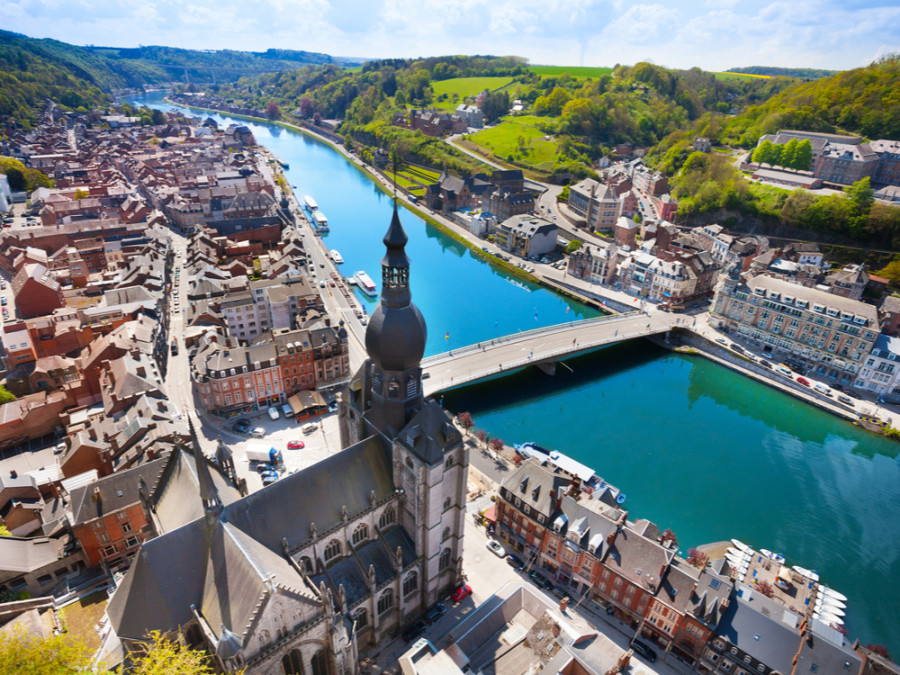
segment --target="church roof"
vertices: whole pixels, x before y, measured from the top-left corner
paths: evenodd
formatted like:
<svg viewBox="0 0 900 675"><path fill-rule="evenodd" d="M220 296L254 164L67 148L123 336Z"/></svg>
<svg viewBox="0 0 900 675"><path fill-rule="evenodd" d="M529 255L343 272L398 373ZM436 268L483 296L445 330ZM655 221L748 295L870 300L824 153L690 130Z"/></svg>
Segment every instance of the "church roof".
<svg viewBox="0 0 900 675"><path fill-rule="evenodd" d="M443 461L445 448L453 445L461 440L458 430L453 426L448 415L439 404L432 399L428 399L406 426L398 435L399 441L411 450L413 454L428 465L432 465Z"/></svg>

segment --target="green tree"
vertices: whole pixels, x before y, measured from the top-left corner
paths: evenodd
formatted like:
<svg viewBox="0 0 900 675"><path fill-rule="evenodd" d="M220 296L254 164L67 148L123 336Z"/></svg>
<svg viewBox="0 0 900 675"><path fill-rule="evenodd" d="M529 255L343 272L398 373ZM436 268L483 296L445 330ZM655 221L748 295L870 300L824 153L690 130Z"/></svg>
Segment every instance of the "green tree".
<svg viewBox="0 0 900 675"><path fill-rule="evenodd" d="M810 170L813 156L811 142L807 139L798 143L795 155L795 161L794 168L805 171Z"/></svg>
<svg viewBox="0 0 900 675"><path fill-rule="evenodd" d="M0 405L16 400L16 396L10 392L2 385L0 385Z"/></svg>
<svg viewBox="0 0 900 675"><path fill-rule="evenodd" d="M27 186L26 180L23 171L15 167L7 169L6 174L9 186L11 191L19 192L25 190Z"/></svg>
<svg viewBox="0 0 900 675"><path fill-rule="evenodd" d="M577 250L582 246L582 242L577 239L573 239L569 241L566 247L565 251L568 255Z"/></svg>
<svg viewBox="0 0 900 675"><path fill-rule="evenodd" d="M0 537L7 537L11 536L11 534L6 525L0 525Z"/></svg>
<svg viewBox="0 0 900 675"><path fill-rule="evenodd" d="M168 675L175 673L182 675L213 675L216 671L212 665L212 660L206 653L188 648L181 638L171 640L163 635L158 631L152 631L150 635L150 643L145 653L131 653L135 665L128 671L130 675Z"/></svg>
<svg viewBox="0 0 900 675"><path fill-rule="evenodd" d="M90 672L92 650L82 643L64 634L46 637L34 636L21 628L0 635L0 672L21 675L63 675Z"/></svg>
<svg viewBox="0 0 900 675"><path fill-rule="evenodd" d="M797 150L798 142L796 138L792 138L787 143L782 146L780 161L779 163L784 167L789 168L796 168L795 165L797 158Z"/></svg>
<svg viewBox="0 0 900 675"><path fill-rule="evenodd" d="M874 191L871 187L869 176L865 176L848 187L844 190L853 206L854 215L863 216L868 215L874 202Z"/></svg>

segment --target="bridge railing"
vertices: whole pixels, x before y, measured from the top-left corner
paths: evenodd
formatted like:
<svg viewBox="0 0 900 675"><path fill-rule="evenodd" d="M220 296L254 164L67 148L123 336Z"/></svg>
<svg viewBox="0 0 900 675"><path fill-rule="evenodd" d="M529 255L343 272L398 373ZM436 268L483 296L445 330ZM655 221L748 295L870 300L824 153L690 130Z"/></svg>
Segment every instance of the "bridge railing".
<svg viewBox="0 0 900 675"><path fill-rule="evenodd" d="M480 352L483 347L488 347L514 343L520 341L524 341L539 335L550 335L568 330L574 327L588 327L593 325L614 323L635 318L643 313L639 310L634 310L629 312L586 319L581 319L545 327L526 330L444 352L430 356L422 360L422 366L433 365L447 359L455 358L468 353Z"/></svg>
<svg viewBox="0 0 900 675"><path fill-rule="evenodd" d="M450 381L437 380L429 380L426 389L428 395L455 386L469 383L516 369L546 361L559 360L575 353L587 351L605 344L627 340L639 337L644 337L651 333L661 332L668 329L657 328L650 331L644 328L627 332L592 340L579 342L576 346L568 346L532 357L519 357L494 366L480 369L474 372L461 372L457 369Z"/></svg>

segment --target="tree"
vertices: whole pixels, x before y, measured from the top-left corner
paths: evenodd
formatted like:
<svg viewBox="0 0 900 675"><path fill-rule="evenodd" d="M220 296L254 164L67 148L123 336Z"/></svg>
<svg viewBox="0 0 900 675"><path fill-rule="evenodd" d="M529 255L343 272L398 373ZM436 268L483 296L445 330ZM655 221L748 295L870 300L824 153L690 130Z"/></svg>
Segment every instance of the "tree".
<svg viewBox="0 0 900 675"><path fill-rule="evenodd" d="M16 400L16 396L10 392L2 385L0 385L0 405Z"/></svg>
<svg viewBox="0 0 900 675"><path fill-rule="evenodd" d="M497 453L501 452L504 448L505 444L502 439L496 437L491 439L489 444L492 450Z"/></svg>
<svg viewBox="0 0 900 675"><path fill-rule="evenodd" d="M266 113L267 117L271 120L277 120L281 115L280 109L275 101L270 101L266 108Z"/></svg>
<svg viewBox="0 0 900 675"><path fill-rule="evenodd" d="M582 242L577 239L571 239L567 245L565 251L568 254L570 254L577 250L582 246Z"/></svg>
<svg viewBox="0 0 900 675"><path fill-rule="evenodd" d="M874 191L871 187L869 176L865 176L848 187L844 191L852 204L855 215L863 216L868 214L874 202Z"/></svg>
<svg viewBox="0 0 900 675"><path fill-rule="evenodd" d="M468 412L463 412L458 415L458 421L465 431L468 436L468 434L470 429L474 426L474 422L470 413Z"/></svg>
<svg viewBox="0 0 900 675"><path fill-rule="evenodd" d="M667 528L663 533L662 538L663 543L672 542L673 546L677 546L677 537L672 530Z"/></svg>
<svg viewBox="0 0 900 675"><path fill-rule="evenodd" d="M26 189L26 182L23 171L15 167L7 169L6 174L9 186L11 191L18 192L22 191Z"/></svg>
<svg viewBox="0 0 900 675"><path fill-rule="evenodd" d="M780 163L783 167L790 168L795 168L795 164L797 160L797 154L798 142L796 138L792 138L787 143L783 145L781 154Z"/></svg>
<svg viewBox="0 0 900 675"><path fill-rule="evenodd" d="M314 105L313 101L309 98L304 96L300 100L298 106L300 112L300 116L304 119L309 118L313 111Z"/></svg>
<svg viewBox="0 0 900 675"><path fill-rule="evenodd" d="M885 645L881 645L871 644L866 644L864 648L870 651L889 660L892 660Z"/></svg>
<svg viewBox="0 0 900 675"><path fill-rule="evenodd" d="M800 142L797 146L795 158L794 168L805 171L810 170L813 156L811 143L808 139Z"/></svg>
<svg viewBox="0 0 900 675"><path fill-rule="evenodd" d="M145 653L131 654L135 666L128 673L135 675L167 675L171 673L178 673L182 675L212 675L217 671L213 668L212 660L208 654L188 648L180 636L175 640L170 640L158 631L152 631L150 635L150 643ZM244 672L243 668L240 673Z"/></svg>
<svg viewBox="0 0 900 675"><path fill-rule="evenodd" d="M89 197L89 192L81 189L76 189L74 196L74 200L80 200L85 199Z"/></svg>
<svg viewBox="0 0 900 675"><path fill-rule="evenodd" d="M480 429L476 431L476 436L482 444L487 444L488 435L486 431Z"/></svg>
<svg viewBox="0 0 900 675"><path fill-rule="evenodd" d="M6 525L0 524L0 537L7 537L11 536L11 534L8 529Z"/></svg>
<svg viewBox="0 0 900 675"><path fill-rule="evenodd" d="M695 548L691 548L688 552L687 562L691 565L700 569L705 568L709 558L707 554Z"/></svg>
<svg viewBox="0 0 900 675"><path fill-rule="evenodd" d="M42 675L48 673L60 675L90 672L92 650L82 643L64 634L44 637L29 634L22 627L0 635L0 672L22 675Z"/></svg>
<svg viewBox="0 0 900 675"><path fill-rule="evenodd" d="M774 597L774 589L772 585L767 581L761 581L757 584L756 588L761 594L769 598Z"/></svg>

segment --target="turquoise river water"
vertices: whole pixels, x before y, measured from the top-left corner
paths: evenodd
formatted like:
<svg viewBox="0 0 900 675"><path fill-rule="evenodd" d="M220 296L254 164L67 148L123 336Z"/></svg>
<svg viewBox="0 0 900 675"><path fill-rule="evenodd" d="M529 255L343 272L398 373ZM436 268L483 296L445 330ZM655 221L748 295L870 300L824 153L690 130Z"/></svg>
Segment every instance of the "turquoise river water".
<svg viewBox="0 0 900 675"><path fill-rule="evenodd" d="M570 361L551 378L533 369L446 393L444 403L451 411L471 411L477 425L511 444L531 440L566 453L587 464L626 493L631 517L645 517L676 532L682 552L698 544L735 537L755 547L782 551L790 563L818 570L823 580L849 597L846 624L850 635L900 654L900 584L900 481L899 446L701 358L672 354L642 340L612 347ZM413 298L425 316L429 332L426 352L431 354L522 330L595 315L594 310L499 272L405 210L400 214L408 234ZM302 134L264 123L238 120L250 126L257 140L291 166L286 172L299 197L312 194L330 221L327 245L342 252L345 275L363 269L378 281L383 235L390 219L391 201L335 150ZM159 97L132 101L171 110ZM220 124L229 120L224 116L212 115ZM375 301L360 297L372 309Z"/></svg>

